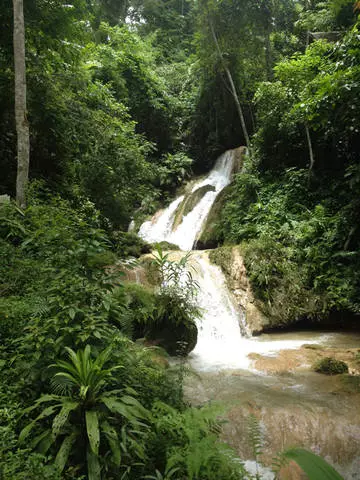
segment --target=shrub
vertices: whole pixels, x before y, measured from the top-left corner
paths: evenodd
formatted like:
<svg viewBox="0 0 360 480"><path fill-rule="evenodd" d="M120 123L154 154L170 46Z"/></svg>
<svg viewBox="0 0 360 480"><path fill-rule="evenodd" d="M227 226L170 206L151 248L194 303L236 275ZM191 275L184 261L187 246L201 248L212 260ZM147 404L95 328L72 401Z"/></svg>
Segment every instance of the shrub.
<svg viewBox="0 0 360 480"><path fill-rule="evenodd" d="M156 243L153 245L155 249L159 249L159 248L166 251L167 250L180 250L179 246L175 244L166 241L163 241Z"/></svg>
<svg viewBox="0 0 360 480"><path fill-rule="evenodd" d="M111 240L118 255L122 257L138 257L151 251L151 246L135 234L131 232L116 231L111 234Z"/></svg>
<svg viewBox="0 0 360 480"><path fill-rule="evenodd" d="M339 374L348 373L348 367L346 363L340 360L330 357L326 357L321 359L314 364L313 368L316 372L325 374L330 375L334 375Z"/></svg>

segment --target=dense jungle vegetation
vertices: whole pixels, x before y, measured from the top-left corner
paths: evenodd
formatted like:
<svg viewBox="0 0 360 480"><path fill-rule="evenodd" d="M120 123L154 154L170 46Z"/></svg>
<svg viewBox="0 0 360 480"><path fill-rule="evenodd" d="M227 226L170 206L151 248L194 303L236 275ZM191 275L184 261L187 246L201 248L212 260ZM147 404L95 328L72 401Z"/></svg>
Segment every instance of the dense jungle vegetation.
<svg viewBox="0 0 360 480"><path fill-rule="evenodd" d="M325 319L331 314L360 314L360 267L360 40L359 5L351 0L87 0L29 0L24 5L26 44L27 115L30 132L30 175L26 193L26 209L4 196L16 197L17 139L14 110L13 13L10 2L0 1L0 229L0 478L8 480L62 479L164 479L224 480L244 478L244 469L228 446L218 440L218 411L212 407L189 408L182 396L183 366L169 367L163 348L172 354L196 341L196 285L190 277L185 289L177 284L181 263L169 262L159 249L151 264L153 278L145 288L125 280L124 272L134 268L132 259L152 249L126 229L133 218L139 222L171 199L178 187L193 174L205 173L223 150L247 144L250 149L242 171L227 190L215 233L217 245L241 244L254 291L276 323L289 323L304 318ZM174 343L148 348L141 339L156 339L156 330L176 332ZM171 276L172 286L153 288L165 275Z"/></svg>

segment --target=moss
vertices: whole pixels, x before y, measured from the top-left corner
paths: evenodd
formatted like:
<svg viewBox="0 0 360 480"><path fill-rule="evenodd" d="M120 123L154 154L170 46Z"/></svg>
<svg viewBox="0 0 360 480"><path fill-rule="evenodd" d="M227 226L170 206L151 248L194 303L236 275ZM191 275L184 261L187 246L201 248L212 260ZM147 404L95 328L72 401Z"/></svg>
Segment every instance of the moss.
<svg viewBox="0 0 360 480"><path fill-rule="evenodd" d="M316 350L321 350L324 348L320 345L316 344L306 344L303 346L305 349Z"/></svg>
<svg viewBox="0 0 360 480"><path fill-rule="evenodd" d="M232 259L232 248L234 247L229 246L225 246L213 250L210 252L209 257L211 262L221 267L221 268L226 274L230 274Z"/></svg>
<svg viewBox="0 0 360 480"><path fill-rule="evenodd" d="M343 384L343 390L347 393L360 393L360 376L356 375L352 375L346 374L341 377L341 380Z"/></svg>
<svg viewBox="0 0 360 480"><path fill-rule="evenodd" d="M160 285L160 275L157 267L154 263L154 258L151 256L145 256L140 259L140 264L144 269L147 282L152 286L156 286Z"/></svg>
<svg viewBox="0 0 360 480"><path fill-rule="evenodd" d="M348 367L346 363L340 360L338 360L332 357L325 357L316 362L313 366L314 371L325 374L332 375L348 373Z"/></svg>
<svg viewBox="0 0 360 480"><path fill-rule="evenodd" d="M168 324L164 322L157 326L152 326L150 331L146 336L147 340L153 341L159 346L163 348L169 355L186 356L195 348L197 341L198 331L194 321L188 321L180 325Z"/></svg>
<svg viewBox="0 0 360 480"><path fill-rule="evenodd" d="M205 224L201 232L199 237L196 242L197 249L207 249L216 248L219 244L223 243L223 236L221 226L221 222L222 212L225 204L227 200L227 195L229 191L229 186L220 192L215 201L210 211Z"/></svg>
<svg viewBox="0 0 360 480"><path fill-rule="evenodd" d="M182 221L183 217L190 213L199 202L204 196L207 192L211 191L215 191L215 187L211 185L204 185L188 195L184 199L181 203L176 210L172 229L175 230L179 226Z"/></svg>
<svg viewBox="0 0 360 480"><path fill-rule="evenodd" d="M153 244L151 245L155 248L159 248L163 251L167 251L171 250L172 251L176 251L180 250L179 246L175 244L166 241L162 241Z"/></svg>
<svg viewBox="0 0 360 480"><path fill-rule="evenodd" d="M131 232L116 231L111 234L111 240L113 244L118 255L124 258L131 256L138 257L143 254L149 253L151 250L151 246L137 235Z"/></svg>

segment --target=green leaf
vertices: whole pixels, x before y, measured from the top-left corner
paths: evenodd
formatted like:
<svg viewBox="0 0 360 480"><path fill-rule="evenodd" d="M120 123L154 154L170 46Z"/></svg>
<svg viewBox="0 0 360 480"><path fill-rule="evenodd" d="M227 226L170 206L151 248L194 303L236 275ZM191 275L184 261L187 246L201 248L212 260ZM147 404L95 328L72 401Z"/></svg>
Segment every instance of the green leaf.
<svg viewBox="0 0 360 480"><path fill-rule="evenodd" d="M71 411L76 409L80 403L76 402L66 402L58 414L55 418L53 422L52 429L53 434L56 438L60 433L62 428L65 424Z"/></svg>
<svg viewBox="0 0 360 480"><path fill-rule="evenodd" d="M37 446L37 450L39 450L41 454L46 454L47 451L50 447L54 441L54 437L53 437L51 429L45 429L41 434L37 436L32 440L30 444L31 448L35 449Z"/></svg>
<svg viewBox="0 0 360 480"><path fill-rule="evenodd" d="M19 443L22 443L27 437L36 423L36 421L34 420L24 427L20 433L18 439Z"/></svg>
<svg viewBox="0 0 360 480"><path fill-rule="evenodd" d="M292 460L298 464L305 473L306 473L310 480L343 480L340 474L338 474L334 468L330 465L322 458L315 454L301 448L296 448L285 451L282 456L287 459Z"/></svg>
<svg viewBox="0 0 360 480"><path fill-rule="evenodd" d="M74 432L66 437L63 441L61 446L56 456L55 460L55 464L58 468L60 472L62 472L66 464L73 445L76 439L77 435L78 434Z"/></svg>
<svg viewBox="0 0 360 480"><path fill-rule="evenodd" d="M88 448L87 453L87 458L88 476L88 480L101 480L101 469L98 456L95 454Z"/></svg>
<svg viewBox="0 0 360 480"><path fill-rule="evenodd" d="M133 396L123 395L120 400L125 404L134 407L133 410L139 418L145 419L148 420L150 416L150 412L136 399Z"/></svg>
<svg viewBox="0 0 360 480"><path fill-rule="evenodd" d="M128 406L115 398L111 397L102 396L100 399L112 413L116 413L119 414L125 418L130 421L132 421L136 420L136 418L133 413L131 407Z"/></svg>
<svg viewBox="0 0 360 480"><path fill-rule="evenodd" d="M87 433L91 449L97 456L98 454L99 447L100 441L100 435L98 417L97 411L91 410L85 412L86 422Z"/></svg>
<svg viewBox="0 0 360 480"><path fill-rule="evenodd" d="M26 414L35 409L42 403L43 403L56 400L61 400L61 397L57 395L47 394L49 395L44 395L37 399L33 405L23 410L22 415Z"/></svg>
<svg viewBox="0 0 360 480"><path fill-rule="evenodd" d="M19 438L19 442L21 443L26 439L38 420L45 418L53 414L59 406L60 405L53 405L55 406L50 406L44 409L37 418L28 424L20 433Z"/></svg>
<svg viewBox="0 0 360 480"><path fill-rule="evenodd" d="M116 466L120 466L121 462L121 453L119 441L117 433L114 427L111 426L107 421L103 421L101 425L103 431L106 437L112 452L113 456L113 461Z"/></svg>

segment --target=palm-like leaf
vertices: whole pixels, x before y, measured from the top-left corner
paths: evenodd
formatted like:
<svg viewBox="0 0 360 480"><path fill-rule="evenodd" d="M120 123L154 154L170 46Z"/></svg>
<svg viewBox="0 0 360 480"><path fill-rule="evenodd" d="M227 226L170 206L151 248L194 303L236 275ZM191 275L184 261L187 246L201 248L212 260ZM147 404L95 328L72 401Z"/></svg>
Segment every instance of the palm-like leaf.
<svg viewBox="0 0 360 480"><path fill-rule="evenodd" d="M131 451L135 456L144 459L144 452L137 439L147 427L147 423L150 419L150 414L133 395L137 392L128 388L114 390L106 392L102 391L115 368L123 368L118 366L108 369L103 368L112 353L110 347L100 353L95 359L91 357L91 349L88 345L84 350L74 351L70 348L66 348L69 359L58 361L55 366L60 369L53 377L53 386L61 395L45 395L41 397L30 407L23 412L28 413L44 404L49 403L38 416L23 429L19 437L19 441L23 442L27 439L35 425L43 419L53 416L52 429L48 428L34 439L32 444L44 453L56 442L61 438L61 442L55 462L61 472L67 463L73 446L77 438L87 438L87 452L88 476L89 480L100 480L101 472L99 453L101 439L106 439L112 454L112 460L115 465L120 466L122 457L122 451L128 455ZM115 429L109 422L115 417L122 425L120 440Z"/></svg>
<svg viewBox="0 0 360 480"><path fill-rule="evenodd" d="M55 459L55 464L58 468L60 472L62 472L68 460L68 458L71 452L71 450L75 441L77 437L77 434L78 433L74 432L68 436L66 436L61 445L60 449L59 449Z"/></svg>
<svg viewBox="0 0 360 480"><path fill-rule="evenodd" d="M93 400L101 389L109 376L111 376L113 369L104 369L103 367L110 357L111 351L110 347L101 352L94 361L91 357L91 350L88 344L84 350L80 350L76 352L69 348L66 349L70 361L58 361L55 366L62 369L54 375L52 384L54 389L60 393L68 391L72 388L78 389L80 398Z"/></svg>
<svg viewBox="0 0 360 480"><path fill-rule="evenodd" d="M102 430L104 433L106 437L112 452L112 459L115 465L120 466L121 462L121 452L120 445L117 433L114 427L113 427L105 420L104 420L101 425Z"/></svg>
<svg viewBox="0 0 360 480"><path fill-rule="evenodd" d="M95 410L90 410L85 412L86 426L87 434L91 450L94 454L98 455L100 442L100 435L98 415Z"/></svg>
<svg viewBox="0 0 360 480"><path fill-rule="evenodd" d="M321 457L313 453L301 448L294 448L283 452L281 456L286 459L295 461L306 474L310 480L344 480L339 473Z"/></svg>

